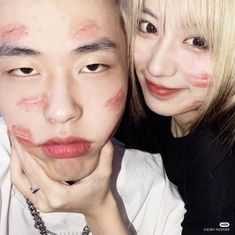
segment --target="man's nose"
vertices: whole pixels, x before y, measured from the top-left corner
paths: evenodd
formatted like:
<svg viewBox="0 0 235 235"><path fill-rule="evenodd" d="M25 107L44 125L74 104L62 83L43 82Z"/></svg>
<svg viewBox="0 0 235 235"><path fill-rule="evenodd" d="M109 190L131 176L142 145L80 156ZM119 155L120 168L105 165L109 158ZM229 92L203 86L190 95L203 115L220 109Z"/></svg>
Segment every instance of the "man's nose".
<svg viewBox="0 0 235 235"><path fill-rule="evenodd" d="M69 87L69 82L59 80L61 81L50 83L50 86L48 87L47 98L48 100L44 112L45 117L48 121L58 123L64 123L71 120L75 120L79 119L82 115L82 109L74 95L73 88L70 83Z"/></svg>
<svg viewBox="0 0 235 235"><path fill-rule="evenodd" d="M174 75L175 75L177 69L176 66L174 53L174 49L171 43L170 42L166 42L162 40L157 42L150 55L147 65L147 69L151 76L158 77L170 77Z"/></svg>

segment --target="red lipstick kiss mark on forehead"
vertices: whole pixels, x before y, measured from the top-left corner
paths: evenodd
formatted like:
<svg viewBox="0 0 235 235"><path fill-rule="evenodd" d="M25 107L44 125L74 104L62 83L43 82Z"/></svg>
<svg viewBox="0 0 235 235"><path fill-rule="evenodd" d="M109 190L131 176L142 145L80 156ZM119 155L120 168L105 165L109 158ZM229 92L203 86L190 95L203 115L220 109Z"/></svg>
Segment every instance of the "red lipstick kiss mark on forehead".
<svg viewBox="0 0 235 235"><path fill-rule="evenodd" d="M10 25L2 29L0 34L1 36L1 40L9 42L14 42L18 41L25 36L28 35L28 31L26 27L23 25Z"/></svg>
<svg viewBox="0 0 235 235"><path fill-rule="evenodd" d="M189 75L187 78L187 79L192 86L200 88L208 88L210 86L212 78L212 76L208 74L194 74L196 75L192 74L194 75Z"/></svg>
<svg viewBox="0 0 235 235"><path fill-rule="evenodd" d="M72 39L76 40L80 39L81 40L88 38L88 39L96 36L100 28L94 20L89 20L87 21L82 23L78 21L73 23L72 27L71 28L71 35Z"/></svg>

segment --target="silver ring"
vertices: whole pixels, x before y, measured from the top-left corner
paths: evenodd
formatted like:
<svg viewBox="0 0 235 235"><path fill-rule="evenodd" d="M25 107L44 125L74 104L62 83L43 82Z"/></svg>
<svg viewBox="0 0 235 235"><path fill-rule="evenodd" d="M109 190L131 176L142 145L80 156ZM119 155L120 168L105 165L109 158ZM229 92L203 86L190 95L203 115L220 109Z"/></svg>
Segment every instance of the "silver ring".
<svg viewBox="0 0 235 235"><path fill-rule="evenodd" d="M40 190L40 187L36 186L35 188L31 187L30 189L32 194L34 194Z"/></svg>

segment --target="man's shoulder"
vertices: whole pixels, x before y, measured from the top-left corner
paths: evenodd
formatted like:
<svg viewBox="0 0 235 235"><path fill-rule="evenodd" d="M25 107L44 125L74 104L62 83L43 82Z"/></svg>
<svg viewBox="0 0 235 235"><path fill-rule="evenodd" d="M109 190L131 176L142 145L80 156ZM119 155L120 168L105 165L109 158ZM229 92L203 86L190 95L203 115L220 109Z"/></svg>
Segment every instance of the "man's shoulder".
<svg viewBox="0 0 235 235"><path fill-rule="evenodd" d="M0 150L1 148L0 152L3 149L7 150L9 153L10 148L10 144L9 139L7 132L7 128L5 124L4 122L3 124L3 120L2 122L0 118Z"/></svg>
<svg viewBox="0 0 235 235"><path fill-rule="evenodd" d="M5 124L4 123L0 123L0 180L1 178L1 174L8 168L9 164L10 144L9 138L7 132L7 128Z"/></svg>
<svg viewBox="0 0 235 235"><path fill-rule="evenodd" d="M144 197L153 191L157 190L161 195L160 191L164 190L165 187L169 182L165 172L161 156L160 154L152 154L147 152L139 151L141 150L119 148L114 157L114 173L116 170L117 182L117 187L120 191L125 192L126 195L130 195L134 192L137 192Z"/></svg>
<svg viewBox="0 0 235 235"><path fill-rule="evenodd" d="M116 184L118 192L124 204L128 216L130 220L138 230L137 232L141 233L143 229L152 234L159 232L168 231L164 234L172 234L170 231L173 225L177 224L177 231L181 229L180 224L183 218L185 212L184 208L184 204L178 193L176 186L169 182L164 169L162 159L160 154L153 154L133 149L123 149L124 151L123 156L120 158L122 162ZM173 234L181 234L176 232ZM138 223L142 220L141 224Z"/></svg>
<svg viewBox="0 0 235 235"><path fill-rule="evenodd" d="M159 153L155 154L150 153L143 151L135 149L126 149L122 147L121 149L122 153L120 154L120 147L119 148L118 153L119 157L116 158L120 158L121 154L122 155L121 164L121 170L126 172L125 173L130 176L132 175L136 177L144 177L142 178L146 180L146 179L159 177L164 178L165 176L165 172L161 156Z"/></svg>

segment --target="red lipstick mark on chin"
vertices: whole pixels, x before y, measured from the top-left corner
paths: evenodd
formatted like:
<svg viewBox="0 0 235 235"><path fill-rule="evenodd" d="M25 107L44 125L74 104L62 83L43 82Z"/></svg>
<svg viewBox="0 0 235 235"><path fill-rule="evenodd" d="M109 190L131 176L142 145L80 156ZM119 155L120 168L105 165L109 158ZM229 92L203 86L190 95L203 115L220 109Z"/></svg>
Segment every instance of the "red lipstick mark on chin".
<svg viewBox="0 0 235 235"><path fill-rule="evenodd" d="M28 35L28 31L26 27L23 25L10 25L8 26L2 30L1 35L1 39L5 41L14 42L18 41L19 40L23 37L27 35Z"/></svg>
<svg viewBox="0 0 235 235"><path fill-rule="evenodd" d="M209 87L211 82L211 77L212 79L211 75L207 74L199 74L197 75L189 75L187 78L190 84L195 87L202 88L207 88Z"/></svg>
<svg viewBox="0 0 235 235"><path fill-rule="evenodd" d="M18 142L27 147L34 147L36 146L32 143L31 138L32 140L32 135L30 131L27 129L21 126L17 125L13 125L12 127L11 134L17 138Z"/></svg>
<svg viewBox="0 0 235 235"><path fill-rule="evenodd" d="M115 107L121 103L123 102L121 101L123 101L125 97L125 94L122 87L115 95L106 102L105 107Z"/></svg>
<svg viewBox="0 0 235 235"><path fill-rule="evenodd" d="M170 88L162 86L159 86L151 82L146 79L146 83L147 87L151 93L152 93L156 96L162 98L166 98L170 96L174 95L182 91L184 89L180 88Z"/></svg>
<svg viewBox="0 0 235 235"><path fill-rule="evenodd" d="M48 141L41 145L43 151L45 155L51 158L60 159L66 159L80 157L86 154L89 150L91 146L91 142L87 140L81 138L75 137L69 137L65 138L56 138L48 140Z"/></svg>

